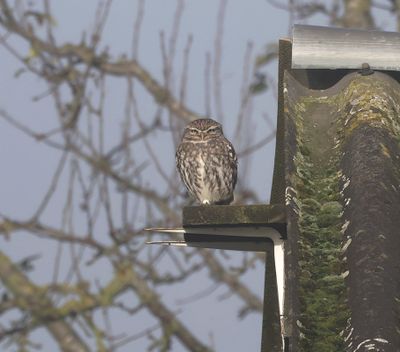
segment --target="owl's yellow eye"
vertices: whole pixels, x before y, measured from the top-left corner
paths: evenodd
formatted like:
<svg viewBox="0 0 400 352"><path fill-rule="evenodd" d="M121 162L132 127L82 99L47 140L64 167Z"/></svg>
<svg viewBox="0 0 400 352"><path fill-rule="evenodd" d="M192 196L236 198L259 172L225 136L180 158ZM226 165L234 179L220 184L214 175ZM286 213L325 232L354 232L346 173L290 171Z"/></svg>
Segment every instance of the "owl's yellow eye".
<svg viewBox="0 0 400 352"><path fill-rule="evenodd" d="M212 133L217 133L219 131L219 127L214 127L207 130L209 131L207 132Z"/></svg>
<svg viewBox="0 0 400 352"><path fill-rule="evenodd" d="M191 134L196 135L200 133L200 131L196 129L191 129L189 130Z"/></svg>

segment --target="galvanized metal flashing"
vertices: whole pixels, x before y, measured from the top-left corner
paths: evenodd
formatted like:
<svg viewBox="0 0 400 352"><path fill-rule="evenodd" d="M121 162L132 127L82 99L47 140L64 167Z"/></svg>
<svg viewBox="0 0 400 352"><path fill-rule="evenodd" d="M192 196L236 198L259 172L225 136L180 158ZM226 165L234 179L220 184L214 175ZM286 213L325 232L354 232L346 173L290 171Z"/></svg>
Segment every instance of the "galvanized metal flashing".
<svg viewBox="0 0 400 352"><path fill-rule="evenodd" d="M400 71L400 33L394 32L370 31L353 29L300 25L294 25L293 30L293 45L292 68L297 69L361 69L362 63L368 63L372 69L379 70L387 70Z"/></svg>

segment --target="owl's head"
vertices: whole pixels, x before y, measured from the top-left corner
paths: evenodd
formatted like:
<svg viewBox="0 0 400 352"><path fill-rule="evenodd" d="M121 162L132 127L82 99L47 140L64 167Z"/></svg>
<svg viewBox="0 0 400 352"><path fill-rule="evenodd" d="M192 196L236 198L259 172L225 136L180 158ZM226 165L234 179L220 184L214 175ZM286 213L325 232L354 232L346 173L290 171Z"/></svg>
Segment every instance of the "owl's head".
<svg viewBox="0 0 400 352"><path fill-rule="evenodd" d="M211 119L205 118L207 119L198 119L188 124L185 128L182 140L185 141L197 142L202 141L206 141L223 136L222 126L217 122Z"/></svg>

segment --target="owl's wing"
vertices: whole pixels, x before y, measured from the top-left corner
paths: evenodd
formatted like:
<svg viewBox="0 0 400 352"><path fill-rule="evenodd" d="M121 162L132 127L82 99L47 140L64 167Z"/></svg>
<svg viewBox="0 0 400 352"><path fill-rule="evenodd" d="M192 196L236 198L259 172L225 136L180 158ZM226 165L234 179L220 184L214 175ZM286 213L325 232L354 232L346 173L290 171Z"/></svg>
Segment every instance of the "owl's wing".
<svg viewBox="0 0 400 352"><path fill-rule="evenodd" d="M238 164L237 155L232 144L229 140L226 140L227 144L228 155L230 166L232 170L232 179L233 189L235 188L237 181L237 170Z"/></svg>

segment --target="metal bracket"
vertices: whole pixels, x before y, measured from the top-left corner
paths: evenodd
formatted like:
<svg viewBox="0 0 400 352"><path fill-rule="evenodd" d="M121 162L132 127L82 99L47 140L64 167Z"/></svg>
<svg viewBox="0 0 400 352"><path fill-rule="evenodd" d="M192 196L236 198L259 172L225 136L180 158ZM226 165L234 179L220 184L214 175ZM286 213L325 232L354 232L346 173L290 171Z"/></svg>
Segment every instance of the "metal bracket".
<svg viewBox="0 0 400 352"><path fill-rule="evenodd" d="M361 67L361 68L362 69L357 72L363 76L367 76L372 74L375 72L369 67L371 66L367 63L363 63Z"/></svg>
<svg viewBox="0 0 400 352"><path fill-rule="evenodd" d="M274 254L275 270L278 293L279 310L281 329L282 346L286 345L283 333L285 330L283 325L285 320L284 315L285 277L284 240L281 235L276 229L266 226L234 226L230 227L226 226L216 227L216 226L169 228L148 228L147 231L171 234L182 238L175 240L160 240L146 242L150 244L186 247L195 247L215 249L245 251L250 251L263 252L265 242L272 241L274 246Z"/></svg>

